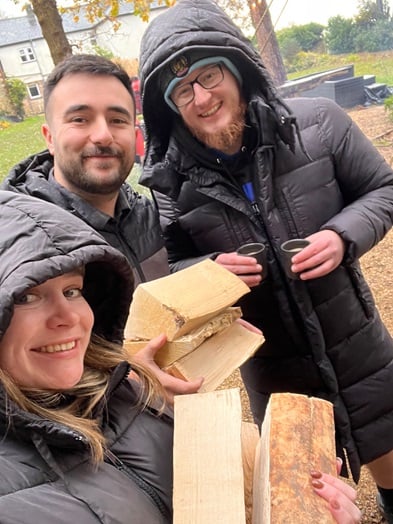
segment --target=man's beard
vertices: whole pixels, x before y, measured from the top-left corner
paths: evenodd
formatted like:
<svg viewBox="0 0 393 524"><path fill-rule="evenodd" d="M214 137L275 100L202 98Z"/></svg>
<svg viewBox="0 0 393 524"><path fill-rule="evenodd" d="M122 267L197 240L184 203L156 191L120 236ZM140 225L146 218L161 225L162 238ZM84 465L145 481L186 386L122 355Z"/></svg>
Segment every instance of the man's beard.
<svg viewBox="0 0 393 524"><path fill-rule="evenodd" d="M243 101L238 108L234 111L232 123L224 129L214 133L207 132L195 128L191 128L191 131L197 139L208 147L225 153L228 152L232 152L233 146L238 143L240 143L244 132L245 124L245 117L246 105Z"/></svg>
<svg viewBox="0 0 393 524"><path fill-rule="evenodd" d="M103 195L110 194L118 191L126 179L130 170L125 163L125 159L118 154L116 155L120 161L119 167L115 173L112 173L110 177L104 177L96 176L84 167L83 157L92 156L102 154L114 154L103 150L107 148L97 148L97 151L90 151L87 155L86 152L77 160L62 162L61 169L63 176L68 182L72 186L77 190L92 194ZM108 160L103 156L101 162L101 168L106 170Z"/></svg>

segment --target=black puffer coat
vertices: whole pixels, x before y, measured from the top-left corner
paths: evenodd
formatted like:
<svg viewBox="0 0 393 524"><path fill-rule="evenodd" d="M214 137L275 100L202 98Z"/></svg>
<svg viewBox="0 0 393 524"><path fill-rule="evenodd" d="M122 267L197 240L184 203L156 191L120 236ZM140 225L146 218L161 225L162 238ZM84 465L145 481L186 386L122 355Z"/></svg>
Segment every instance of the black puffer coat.
<svg viewBox="0 0 393 524"><path fill-rule="evenodd" d="M161 277L169 273L167 256L156 212L149 199L135 192L128 184L124 183L120 189L115 218L109 217L92 206L83 199L60 185L55 181L52 174L53 164L53 156L46 150L24 160L14 167L1 185L0 188L34 196L46 201L51 202L79 217L102 235L110 245L120 250L128 259L134 270L135 284Z"/></svg>
<svg viewBox="0 0 393 524"><path fill-rule="evenodd" d="M89 460L90 454L83 436L67 427L26 412L7 399L0 382L0 524L68 524L72 522L83 524L116 524L130 522L137 524L170 524L172 475L172 418L166 415L159 416L152 410L141 411L136 405L137 392L127 378L130 366L125 361L114 370L105 400L97 409L97 418L102 420L102 430L107 440L110 453L108 460L95 468ZM6 330L12 316L14 299L26 289L81 266L86 265L84 293L95 314L95 331L110 340L119 340L127 314L133 287L131 269L125 257L105 242L102 237L69 213L32 197L0 191L0 335ZM118 458L130 469L132 478L121 471Z"/></svg>
<svg viewBox="0 0 393 524"><path fill-rule="evenodd" d="M241 303L245 318L261 327L267 340L260 350L242 369L243 378L254 402L258 395L279 391L301 392L326 398L334 402L338 446L347 450L354 478L358 479L360 464L367 463L393 449L393 342L380 318L369 289L361 273L358 259L384 237L393 224L393 171L347 115L333 102L326 99L293 99L285 103L278 97L256 52L213 2L206 0L183 0L150 23L142 41L140 71L148 146L142 183L153 189L159 208L172 270L177 270L207 257L214 258L219 252L232 252L245 242L261 241L268 245L268 279L245 297ZM248 127L238 159L225 161L196 141L164 102L159 89L162 68L172 57L200 47L212 56L228 56L241 72L248 106L247 117ZM338 233L347 245L343 263L327 276L307 282L287 280L280 262L279 245L289 238L304 237L323 229L330 229ZM239 182L245 178L253 182L255 193L253 206L246 198ZM300 133L292 133L295 114Z"/></svg>

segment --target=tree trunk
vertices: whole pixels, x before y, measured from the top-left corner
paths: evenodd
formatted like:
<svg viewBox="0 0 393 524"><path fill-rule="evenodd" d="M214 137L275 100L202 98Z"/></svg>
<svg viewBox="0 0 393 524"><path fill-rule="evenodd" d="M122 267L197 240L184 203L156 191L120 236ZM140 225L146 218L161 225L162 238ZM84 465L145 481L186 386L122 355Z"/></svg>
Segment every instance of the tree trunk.
<svg viewBox="0 0 393 524"><path fill-rule="evenodd" d="M30 0L34 12L40 25L43 36L46 41L50 51L52 59L55 65L65 58L67 56L72 54L72 49L65 34L61 17L57 9L56 0Z"/></svg>
<svg viewBox="0 0 393 524"><path fill-rule="evenodd" d="M248 0L252 21L256 31L257 46L265 66L270 74L275 85L278 86L284 83L287 79L285 70L278 43L274 30L269 10L267 6L266 0Z"/></svg>

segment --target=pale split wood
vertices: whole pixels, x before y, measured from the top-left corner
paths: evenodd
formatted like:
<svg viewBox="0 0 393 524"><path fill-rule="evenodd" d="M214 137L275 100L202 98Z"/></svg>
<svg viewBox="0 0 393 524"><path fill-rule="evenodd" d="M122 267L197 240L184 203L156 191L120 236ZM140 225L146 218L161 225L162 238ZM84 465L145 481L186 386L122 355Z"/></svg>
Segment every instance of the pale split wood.
<svg viewBox="0 0 393 524"><path fill-rule="evenodd" d="M334 520L325 501L314 492L311 485L310 471L317 470L336 475L336 463L333 408L331 403L321 399L293 394L285 393L271 395L262 427L260 444L257 449L254 482L253 524L333 524Z"/></svg>
<svg viewBox="0 0 393 524"><path fill-rule="evenodd" d="M252 524L253 489L253 485L254 469L256 449L260 438L258 427L256 424L246 422L242 422L241 431L242 455L244 483L244 491L246 518L246 524Z"/></svg>
<svg viewBox="0 0 393 524"><path fill-rule="evenodd" d="M206 392L215 390L222 382L242 364L252 356L265 340L263 336L249 330L239 323L234 322L226 329L208 339L195 349L165 369L166 372L176 377L190 381L200 377L204 377L204 381L199 392Z"/></svg>
<svg viewBox="0 0 393 524"><path fill-rule="evenodd" d="M176 396L174 406L174 485L173 492L174 524L245 524L244 484L243 479L241 435L241 402L238 388L199 394Z"/></svg>
<svg viewBox="0 0 393 524"><path fill-rule="evenodd" d="M170 275L152 281L139 284L134 293L125 332L125 339L150 339L162 333L166 334L169 342L204 324L208 320L235 303L242 296L251 290L241 279L210 259L201 262Z"/></svg>
<svg viewBox="0 0 393 524"><path fill-rule="evenodd" d="M184 356L197 347L205 340L217 333L222 331L231 325L232 322L241 317L241 309L238 307L229 307L224 311L206 322L206 323L192 331L172 341L165 344L155 355L155 360L158 366L162 368L169 366L174 362ZM149 340L126 340L124 342L124 346L130 356L132 356L145 347Z"/></svg>

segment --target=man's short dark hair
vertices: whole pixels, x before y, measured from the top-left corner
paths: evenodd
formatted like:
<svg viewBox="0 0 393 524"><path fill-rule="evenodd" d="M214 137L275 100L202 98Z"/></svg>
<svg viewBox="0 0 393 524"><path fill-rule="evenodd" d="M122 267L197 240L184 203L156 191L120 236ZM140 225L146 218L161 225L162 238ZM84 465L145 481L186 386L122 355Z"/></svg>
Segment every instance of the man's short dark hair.
<svg viewBox="0 0 393 524"><path fill-rule="evenodd" d="M59 62L48 76L44 84L44 105L45 113L47 108L50 97L54 89L61 79L69 75L76 74L83 74L102 76L108 76L117 78L124 86L130 94L133 102L135 112L135 99L131 84L130 78L124 69L110 60L97 55L83 54L67 56L63 61Z"/></svg>

